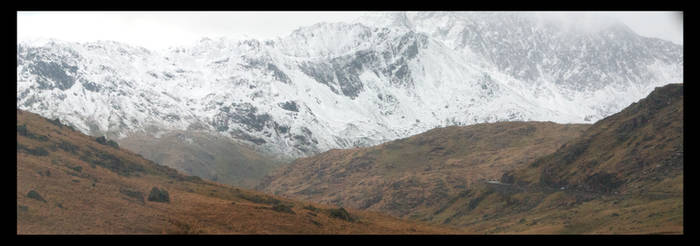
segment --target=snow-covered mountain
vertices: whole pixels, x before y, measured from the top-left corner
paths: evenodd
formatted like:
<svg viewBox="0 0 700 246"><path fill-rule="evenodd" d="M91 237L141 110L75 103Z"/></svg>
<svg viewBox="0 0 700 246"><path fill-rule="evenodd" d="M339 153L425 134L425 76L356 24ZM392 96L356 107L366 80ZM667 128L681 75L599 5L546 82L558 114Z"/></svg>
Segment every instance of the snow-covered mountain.
<svg viewBox="0 0 700 246"><path fill-rule="evenodd" d="M89 134L123 138L135 133L146 133L155 136L174 130L192 130L216 133L251 144L261 150L289 157L298 157L330 149L371 145L415 134L440 126L516 120L552 121L562 123L593 122L616 112L645 96L657 86L683 81L683 47L663 40L639 36L621 23L612 22L593 30L560 25L528 14L498 13L424 12L412 13L373 13L352 23L322 23L300 28L287 36L273 40L204 39L192 45L159 52L115 42L74 43L51 40L40 43L21 42L17 47L17 107L51 118L58 118Z"/></svg>

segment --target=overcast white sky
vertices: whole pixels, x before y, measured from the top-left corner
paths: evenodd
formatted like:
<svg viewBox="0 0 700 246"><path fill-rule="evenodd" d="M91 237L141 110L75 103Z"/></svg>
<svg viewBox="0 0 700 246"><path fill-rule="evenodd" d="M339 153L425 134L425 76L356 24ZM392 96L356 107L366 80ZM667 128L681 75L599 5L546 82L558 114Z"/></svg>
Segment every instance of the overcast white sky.
<svg viewBox="0 0 700 246"><path fill-rule="evenodd" d="M323 22L353 21L365 12L248 12L17 12L17 21L18 41L39 38L54 38L63 40L80 42L100 40L112 40L141 46L152 49L160 49L172 46L189 44L204 37L218 37L223 36L235 38L244 36L252 38L269 39L287 35L297 28ZM664 39L683 45L683 25L681 12L589 12L585 15L605 15L621 20L640 35ZM575 16L568 12L558 16Z"/></svg>

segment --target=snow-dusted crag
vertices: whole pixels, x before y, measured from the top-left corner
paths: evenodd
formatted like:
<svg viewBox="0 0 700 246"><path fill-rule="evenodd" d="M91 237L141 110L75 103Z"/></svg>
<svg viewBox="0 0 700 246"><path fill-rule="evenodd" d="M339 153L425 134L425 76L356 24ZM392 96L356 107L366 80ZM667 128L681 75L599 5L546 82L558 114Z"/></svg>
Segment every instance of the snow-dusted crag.
<svg viewBox="0 0 700 246"><path fill-rule="evenodd" d="M508 14L440 12L400 13L374 13L353 23L322 23L298 29L289 35L275 40L256 40L204 39L193 45L158 52L114 42L72 43L53 40L40 43L19 43L17 47L17 107L51 118L58 118L89 134L104 134L119 138L138 132L156 136L172 130L191 130L211 132L245 142L265 151L289 157L298 157L330 149L370 145L415 134L440 126L516 120L554 121L562 123L593 122L618 111L645 96L657 86L682 82L683 66L682 46L667 41L639 36L621 23L612 22L592 30L560 25L526 14Z"/></svg>

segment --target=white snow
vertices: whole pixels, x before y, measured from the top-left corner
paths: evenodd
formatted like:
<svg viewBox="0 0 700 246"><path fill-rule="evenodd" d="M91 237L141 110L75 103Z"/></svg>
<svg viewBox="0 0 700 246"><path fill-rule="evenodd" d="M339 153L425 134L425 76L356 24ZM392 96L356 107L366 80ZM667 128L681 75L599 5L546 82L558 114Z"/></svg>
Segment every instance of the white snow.
<svg viewBox="0 0 700 246"><path fill-rule="evenodd" d="M302 28L283 38L261 41L250 39L204 39L189 46L171 48L166 51L152 51L115 42L70 43L56 40L18 44L18 60L23 59L17 68L17 107L70 123L83 132L94 134L112 133L121 138L136 132L146 132L157 136L170 130L183 130L200 123L206 130L237 138L231 131L237 129L265 141L258 149L295 157L335 148L372 145L422 132L440 126L514 120L547 121L562 123L591 123L618 111L647 95L656 87L669 83L682 83L682 56L680 64L654 60L645 69L652 79L648 81L630 81L625 77L594 90L572 89L561 85L558 72L548 72L553 64L561 64L560 57L544 57L536 69L543 75L534 80L519 79L509 72L514 66L503 69L465 43L461 39L473 21L476 17L463 18L453 13L440 13L429 16L423 13L410 13L403 18L399 12L357 21L365 24L324 23ZM358 76L363 88L355 98L347 97L339 90L338 94L300 69L303 63L322 64L354 59L358 51L368 51L378 56L377 62L365 63ZM234 104L248 103L257 109L257 114L267 114L279 125L289 127L290 134L282 134L268 125L261 131L249 131L246 126L227 119L228 130L218 131L213 123L227 106L230 110ZM39 77L31 66L39 62L78 66L75 85L64 91L57 89L38 89ZM392 77L380 71L398 72L399 67L390 68L394 63L407 65L412 83L402 85L390 83ZM409 48L399 45L402 41L417 42L423 37L427 38L425 45L418 48L417 56L410 60L402 55ZM315 141L306 151L295 147L295 135L301 135L306 127ZM299 113L286 110L277 105L291 101L297 102ZM290 83L282 82L270 67L270 63L290 79ZM554 43L536 46L552 50L565 44ZM573 68L562 73L567 76L580 72L580 68ZM97 92L87 89L88 81L100 87ZM550 28L539 23L531 29L538 31ZM32 59L26 58L28 49L37 56ZM333 72L333 80L336 84L339 76ZM525 55L529 58L535 54L528 51ZM507 31L493 30L493 35Z"/></svg>

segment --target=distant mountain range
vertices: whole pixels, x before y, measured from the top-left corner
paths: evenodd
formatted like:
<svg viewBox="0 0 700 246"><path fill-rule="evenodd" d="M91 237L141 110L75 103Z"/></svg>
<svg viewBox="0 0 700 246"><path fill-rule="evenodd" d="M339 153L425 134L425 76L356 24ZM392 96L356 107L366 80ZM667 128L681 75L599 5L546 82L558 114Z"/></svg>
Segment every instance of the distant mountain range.
<svg viewBox="0 0 700 246"><path fill-rule="evenodd" d="M307 156L329 150L368 146L417 134L438 127L502 121L551 121L559 123L592 123L620 110L651 92L654 87L670 83L683 83L683 47L664 40L639 36L622 23L610 22L594 30L571 28L528 14L504 13L426 12L411 13L394 12L371 14L352 23L322 23L300 28L287 36L272 40L203 39L192 45L159 52L110 41L79 43L57 41L17 43L17 108L60 120L91 136L104 135L136 151L129 138L149 136L157 146L160 137L177 132L212 137L222 136L266 154L285 160ZM197 173L211 173L218 164L205 158ZM195 148L183 139L177 148ZM220 177L233 183L240 181L232 177ZM176 163L165 162L170 166L187 169ZM198 156L217 155L212 152ZM146 157L155 154L142 152Z"/></svg>

